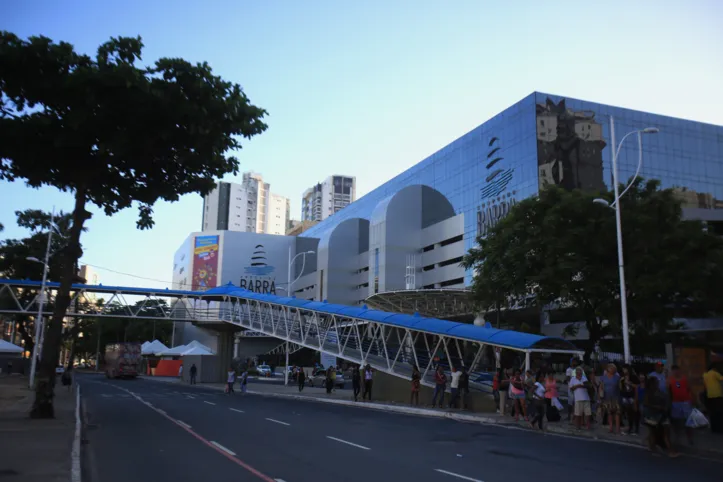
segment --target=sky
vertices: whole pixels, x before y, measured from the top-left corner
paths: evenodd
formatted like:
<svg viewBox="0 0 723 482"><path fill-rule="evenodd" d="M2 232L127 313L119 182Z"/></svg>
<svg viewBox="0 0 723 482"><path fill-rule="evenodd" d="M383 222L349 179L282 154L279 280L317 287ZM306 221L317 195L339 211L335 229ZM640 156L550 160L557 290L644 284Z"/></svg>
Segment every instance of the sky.
<svg viewBox="0 0 723 482"><path fill-rule="evenodd" d="M218 75L240 84L253 103L268 110L268 131L244 143L238 155L242 171L259 171L275 193L291 198L292 219L300 217L302 191L332 174L355 175L360 197L534 91L543 92L723 125L723 3L718 0L653 0L586 2L564 0L499 2L486 1L372 0L361 2L277 0L273 2L240 0L164 1L1 0L0 28L21 36L42 35L74 44L77 50L91 54L111 36L141 36L145 45L143 62L149 64L161 57L181 57L193 62L207 61ZM202 198L189 194L175 203L157 203L153 230L136 230L137 211L130 208L109 218L95 208L82 239L84 254L81 262L95 266L103 285L170 287L173 254L190 232L201 230ZM0 222L6 226L2 238L23 237L26 233L15 225L15 210L72 210L72 196L50 188L33 190L20 183L0 183Z"/></svg>

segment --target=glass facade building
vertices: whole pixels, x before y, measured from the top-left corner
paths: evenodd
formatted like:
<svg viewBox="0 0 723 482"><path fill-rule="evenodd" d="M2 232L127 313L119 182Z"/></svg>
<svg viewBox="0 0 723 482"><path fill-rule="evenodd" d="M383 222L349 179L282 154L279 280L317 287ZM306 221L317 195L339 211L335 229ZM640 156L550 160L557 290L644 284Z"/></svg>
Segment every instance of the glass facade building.
<svg viewBox="0 0 723 482"><path fill-rule="evenodd" d="M436 190L448 199L457 214L463 214L465 251L473 247L477 235L482 235L518 201L537 194L540 188L552 183L568 188L607 189L612 188L610 125L610 115L614 118L617 143L628 132L649 127L658 127L660 133L643 137L643 162L640 176L660 180L663 187L679 188L686 215L711 222L723 222L723 127L536 92L523 99L302 234L303 237L322 238L342 222L354 218L369 220L378 204L408 186L423 185ZM638 143L632 135L621 148L618 160L620 183L634 175L638 164ZM465 285L470 284L472 274L465 274Z"/></svg>

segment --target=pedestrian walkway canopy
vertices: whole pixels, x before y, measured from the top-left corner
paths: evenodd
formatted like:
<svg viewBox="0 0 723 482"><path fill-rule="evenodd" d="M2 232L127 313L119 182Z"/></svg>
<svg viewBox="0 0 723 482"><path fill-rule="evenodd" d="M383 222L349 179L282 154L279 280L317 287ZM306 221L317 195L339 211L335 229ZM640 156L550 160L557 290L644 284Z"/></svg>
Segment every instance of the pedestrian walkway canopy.
<svg viewBox="0 0 723 482"><path fill-rule="evenodd" d="M140 319L161 319L190 322L216 329L219 324L231 324L239 329L258 333L284 341L286 347L305 347L359 364L369 364L378 370L409 380L414 365L419 367L424 385L433 385L434 366L466 368L472 373L490 366L501 350L511 350L524 353L525 365L530 367L530 355L535 352L582 354L580 350L567 340L456 322L412 314L403 314L372 309L367 306L351 306L257 293L230 284L205 291L191 291L102 286L74 284L68 316L124 317ZM37 281L0 280L0 313L34 315L37 311L41 283ZM102 293L111 299L94 312L73 312L74 300L87 295L97 296ZM185 346L162 352L163 356L180 356L192 347ZM46 298L52 301L59 284L46 282ZM127 303L125 295L144 298L142 302ZM19 300L27 300L29 292L37 293L32 300L24 303ZM145 303L150 300L165 300L169 303ZM145 309L160 305L168 307L164 309ZM113 312L106 312L107 305L115 307Z"/></svg>

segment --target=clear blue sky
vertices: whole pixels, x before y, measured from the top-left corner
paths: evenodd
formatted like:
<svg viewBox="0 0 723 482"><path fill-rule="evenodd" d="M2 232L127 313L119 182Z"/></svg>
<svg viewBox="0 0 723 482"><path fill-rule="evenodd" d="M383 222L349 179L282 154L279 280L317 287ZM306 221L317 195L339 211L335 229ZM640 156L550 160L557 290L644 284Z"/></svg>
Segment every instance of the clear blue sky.
<svg viewBox="0 0 723 482"><path fill-rule="evenodd" d="M112 35L143 36L145 62L170 55L209 63L219 75L241 84L253 102L269 110L269 131L247 143L240 155L241 169L261 172L276 193L292 198L292 217L298 217L302 190L333 173L356 175L359 194L364 194L535 90L723 125L721 82L723 75L723 11L720 0L653 0L586 2L565 0L497 2L479 0L447 2L411 0L351 2L329 1L119 1L4 0L0 6L0 28L24 36L39 34L73 43L79 50L91 53ZM173 204L158 204L155 210L156 227L150 231L135 230L136 211L131 208L109 219L96 210L82 241L85 247L84 262L162 281L171 280L172 254L189 233L200 228L202 199L192 194ZM14 224L14 211L29 208L71 210L71 196L50 189L32 190L19 183L0 183L0 222L6 225L6 238L25 234ZM103 284L166 285L100 270Z"/></svg>

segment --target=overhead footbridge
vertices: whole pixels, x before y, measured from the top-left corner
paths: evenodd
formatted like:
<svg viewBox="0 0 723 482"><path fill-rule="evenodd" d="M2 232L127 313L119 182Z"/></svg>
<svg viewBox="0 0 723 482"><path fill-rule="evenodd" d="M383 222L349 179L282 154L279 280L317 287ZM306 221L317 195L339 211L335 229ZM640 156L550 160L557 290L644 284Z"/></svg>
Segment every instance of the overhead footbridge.
<svg viewBox="0 0 723 482"><path fill-rule="evenodd" d="M201 325L224 323L278 339L292 351L303 347L329 354L360 365L370 364L376 370L410 380L414 365L420 368L423 384L432 386L435 366L441 366L445 369L465 367L471 374L471 388L489 390L489 374L502 350L511 350L518 353L521 366L530 366L530 358L538 353L582 354L579 350L567 340L413 315L382 311L360 307L305 300L252 292L230 284L205 291L190 291L85 285L75 284L73 288L73 299L104 296L112 300L115 308L111 314L98 307L95 314L69 312L68 316L124 316L141 319L162 319L191 322ZM40 281L0 280L0 313L34 315L36 311ZM152 300L169 299L162 310L141 309L158 305ZM58 287L58 283L46 283L46 293L51 299ZM133 297L138 301L128 304L127 297Z"/></svg>

